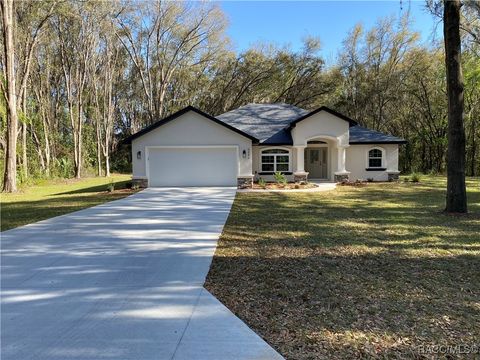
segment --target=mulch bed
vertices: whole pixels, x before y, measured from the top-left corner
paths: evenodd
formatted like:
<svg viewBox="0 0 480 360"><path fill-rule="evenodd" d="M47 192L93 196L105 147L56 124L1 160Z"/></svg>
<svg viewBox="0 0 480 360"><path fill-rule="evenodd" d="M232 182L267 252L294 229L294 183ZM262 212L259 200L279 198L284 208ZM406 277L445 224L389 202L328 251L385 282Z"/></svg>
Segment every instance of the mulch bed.
<svg viewBox="0 0 480 360"><path fill-rule="evenodd" d="M268 183L263 187L258 184L259 183L254 183L252 188L254 189L261 190L282 190L303 189L309 189L317 187L317 185L313 183L306 183L302 184L298 183L288 183L284 185L283 184L273 183Z"/></svg>

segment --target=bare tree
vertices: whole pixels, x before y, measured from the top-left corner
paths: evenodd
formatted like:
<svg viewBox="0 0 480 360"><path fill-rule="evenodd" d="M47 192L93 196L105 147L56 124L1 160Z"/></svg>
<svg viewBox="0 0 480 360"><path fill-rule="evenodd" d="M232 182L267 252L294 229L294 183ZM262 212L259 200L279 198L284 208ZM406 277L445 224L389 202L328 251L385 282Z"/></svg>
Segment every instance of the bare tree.
<svg viewBox="0 0 480 360"><path fill-rule="evenodd" d="M14 192L17 190L16 181L16 155L18 118L17 117L17 102L15 80L15 69L14 64L15 60L14 33L14 5L13 0L1 0L1 6L3 22L2 26L4 47L4 61L6 73L6 88L5 90L2 81L2 91L4 95L7 106L7 130L6 153L6 160L3 187L3 191L8 192Z"/></svg>
<svg viewBox="0 0 480 360"><path fill-rule="evenodd" d="M160 118L165 112L167 92L175 72L182 68L194 67L210 61L216 57L223 44L218 38L222 32L225 25L222 15L218 7L204 4L194 5L184 3L155 1L150 3L135 3L135 11L124 10L116 18L119 28L116 33L129 55L134 66L139 74L150 120L151 123Z"/></svg>
<svg viewBox="0 0 480 360"><path fill-rule="evenodd" d="M95 47L96 35L93 30L96 19L93 13L87 13L84 8L80 8L79 13L71 14L68 19L64 19L60 18L57 23L57 33L60 45L60 54L61 64L64 76L66 99L68 106L68 112L72 131L74 147L74 159L75 177L80 179L82 167L83 133L84 111L84 90L86 90L89 65ZM76 21L77 17L81 20Z"/></svg>
<svg viewBox="0 0 480 360"><path fill-rule="evenodd" d="M27 85L29 80L34 50L37 44L43 29L46 25L49 18L53 13L57 3L56 1L39 2L35 1L23 1L18 3L16 10L18 28L24 30L21 34L18 30L16 38L17 49L19 50L16 56L18 63L18 69L16 72L18 89L17 94L17 106L22 112L21 124L22 142L22 176L28 176L27 141Z"/></svg>
<svg viewBox="0 0 480 360"><path fill-rule="evenodd" d="M114 101L114 85L117 72L117 61L119 54L118 46L114 42L117 40L106 35L102 42L102 50L98 55L96 60L101 62L97 64L98 67L95 73L93 81L95 102L95 127L97 146L97 172L100 177L102 173L102 154L105 161L105 176L110 177L110 155L112 147L114 124L114 114L115 110Z"/></svg>

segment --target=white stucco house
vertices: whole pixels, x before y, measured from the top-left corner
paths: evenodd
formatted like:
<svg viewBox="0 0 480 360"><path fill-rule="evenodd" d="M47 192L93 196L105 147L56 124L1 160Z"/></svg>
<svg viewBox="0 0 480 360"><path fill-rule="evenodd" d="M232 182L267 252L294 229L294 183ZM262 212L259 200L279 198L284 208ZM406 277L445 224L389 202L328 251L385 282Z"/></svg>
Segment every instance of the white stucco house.
<svg viewBox="0 0 480 360"><path fill-rule="evenodd" d="M250 104L215 117L190 106L161 120L129 137L126 142L131 143L133 180L143 186L227 186L250 187L253 181L261 177L267 181L272 180L274 172L280 171L291 181L310 179L329 181L372 179L376 181L398 180L398 163L399 145L405 143L403 139L361 127L357 122L327 107L322 107L310 112L288 104Z"/></svg>

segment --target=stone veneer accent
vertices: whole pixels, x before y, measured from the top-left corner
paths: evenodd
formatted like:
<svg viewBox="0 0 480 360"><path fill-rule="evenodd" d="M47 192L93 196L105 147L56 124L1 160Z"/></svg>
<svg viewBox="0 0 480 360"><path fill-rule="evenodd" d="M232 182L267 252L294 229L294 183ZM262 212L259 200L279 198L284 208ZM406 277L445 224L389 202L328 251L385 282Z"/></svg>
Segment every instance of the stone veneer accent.
<svg viewBox="0 0 480 360"><path fill-rule="evenodd" d="M253 186L253 177L237 177L237 188L239 189L243 189L252 188Z"/></svg>
<svg viewBox="0 0 480 360"><path fill-rule="evenodd" d="M306 174L294 174L294 182L307 182L308 173L304 173Z"/></svg>
<svg viewBox="0 0 480 360"><path fill-rule="evenodd" d="M399 179L399 173L388 173L388 180L389 182L394 181L398 181Z"/></svg>
<svg viewBox="0 0 480 360"><path fill-rule="evenodd" d="M349 174L335 174L334 176L334 180L335 182L339 182L348 181L349 179Z"/></svg>
<svg viewBox="0 0 480 360"><path fill-rule="evenodd" d="M136 178L138 179L132 179L132 183L135 185L137 185L141 188L147 188L148 186L148 180L146 179Z"/></svg>

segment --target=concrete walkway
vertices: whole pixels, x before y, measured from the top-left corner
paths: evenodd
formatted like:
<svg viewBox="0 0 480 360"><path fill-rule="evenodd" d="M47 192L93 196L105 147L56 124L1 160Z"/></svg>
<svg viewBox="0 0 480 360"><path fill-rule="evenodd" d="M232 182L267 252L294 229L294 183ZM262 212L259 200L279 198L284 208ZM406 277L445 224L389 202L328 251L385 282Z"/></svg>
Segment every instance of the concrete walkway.
<svg viewBox="0 0 480 360"><path fill-rule="evenodd" d="M127 198L8 231L2 233L1 276L1 360L44 359L129 359L136 360L159 359L282 359L275 351L207 291L203 287L218 239L231 207L237 189L229 188L179 188L175 189L148 189Z"/></svg>

